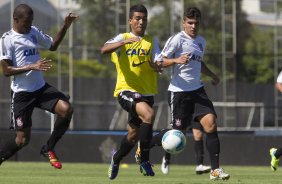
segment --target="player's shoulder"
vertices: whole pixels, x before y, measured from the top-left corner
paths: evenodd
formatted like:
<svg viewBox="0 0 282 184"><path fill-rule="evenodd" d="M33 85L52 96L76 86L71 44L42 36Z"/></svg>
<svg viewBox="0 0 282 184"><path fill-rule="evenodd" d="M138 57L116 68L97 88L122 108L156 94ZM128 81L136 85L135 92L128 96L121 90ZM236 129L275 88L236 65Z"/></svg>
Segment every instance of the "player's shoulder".
<svg viewBox="0 0 282 184"><path fill-rule="evenodd" d="M37 27L33 25L32 24L30 32L32 33L37 32L42 32L42 30L41 30Z"/></svg>
<svg viewBox="0 0 282 184"><path fill-rule="evenodd" d="M1 39L8 39L12 37L13 35L13 31L11 30L9 31L8 31L4 33L3 34L1 37Z"/></svg>
<svg viewBox="0 0 282 184"><path fill-rule="evenodd" d="M11 30L9 31L8 31L4 33L3 34L1 37L1 42L3 42L5 44L10 44L14 41L12 40L15 40L15 34L17 34L13 31Z"/></svg>
<svg viewBox="0 0 282 184"><path fill-rule="evenodd" d="M177 42L183 42L183 40L185 40L187 36L185 34L183 31L179 31L181 32L178 32L173 35L169 38L170 41Z"/></svg>
<svg viewBox="0 0 282 184"><path fill-rule="evenodd" d="M154 39L157 39L152 36L148 34L145 34L143 37L143 38L152 42Z"/></svg>
<svg viewBox="0 0 282 184"><path fill-rule="evenodd" d="M179 31L181 32L178 32L171 36L171 38L175 38L179 39L180 38L185 37L184 31Z"/></svg>
<svg viewBox="0 0 282 184"><path fill-rule="evenodd" d="M201 42L206 42L206 39L201 35L197 35L196 39L197 39Z"/></svg>

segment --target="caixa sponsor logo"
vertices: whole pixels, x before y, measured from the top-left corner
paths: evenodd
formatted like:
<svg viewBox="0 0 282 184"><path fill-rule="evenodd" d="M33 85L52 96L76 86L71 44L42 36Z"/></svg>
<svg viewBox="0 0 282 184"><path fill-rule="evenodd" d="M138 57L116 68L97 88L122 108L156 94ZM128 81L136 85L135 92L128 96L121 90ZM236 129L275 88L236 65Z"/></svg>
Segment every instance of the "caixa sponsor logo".
<svg viewBox="0 0 282 184"><path fill-rule="evenodd" d="M34 49L28 49L23 51L23 55L26 56L37 55L39 53L37 49L33 48Z"/></svg>
<svg viewBox="0 0 282 184"><path fill-rule="evenodd" d="M145 49L127 49L126 51L126 55L132 55L130 56L135 55L142 56L146 56L150 54L150 48L149 50Z"/></svg>

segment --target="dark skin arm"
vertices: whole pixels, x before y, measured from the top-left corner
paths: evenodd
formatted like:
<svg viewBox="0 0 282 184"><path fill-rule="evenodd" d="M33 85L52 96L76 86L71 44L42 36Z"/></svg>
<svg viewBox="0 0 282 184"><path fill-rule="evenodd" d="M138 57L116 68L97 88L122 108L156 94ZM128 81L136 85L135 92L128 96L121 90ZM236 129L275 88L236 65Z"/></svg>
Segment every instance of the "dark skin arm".
<svg viewBox="0 0 282 184"><path fill-rule="evenodd" d="M3 60L1 61L1 65L3 72L4 75L8 77L10 76L19 74L27 72L32 70L45 71L49 70L52 66L49 62L52 60L46 59L44 58L39 60L35 63L33 64L27 65L20 67L16 67L12 66L12 61L10 60Z"/></svg>
<svg viewBox="0 0 282 184"><path fill-rule="evenodd" d="M73 13L70 13L65 17L64 24L60 29L56 36L55 36L52 44L50 48L49 49L50 51L54 51L57 50L57 49L64 37L68 29L76 18L78 17L77 15Z"/></svg>
<svg viewBox="0 0 282 184"><path fill-rule="evenodd" d="M33 70L42 71L46 71L48 70L53 66L49 63L51 60L44 58L39 60L35 63L19 67L14 67L11 60L3 60L1 61L1 65L4 75L8 77L10 76L19 74L27 72ZM56 50L63 39L66 33L66 32L73 22L78 16L73 13L70 13L65 17L64 24L59 31L56 36L55 36L50 48L49 49L50 51L54 51Z"/></svg>

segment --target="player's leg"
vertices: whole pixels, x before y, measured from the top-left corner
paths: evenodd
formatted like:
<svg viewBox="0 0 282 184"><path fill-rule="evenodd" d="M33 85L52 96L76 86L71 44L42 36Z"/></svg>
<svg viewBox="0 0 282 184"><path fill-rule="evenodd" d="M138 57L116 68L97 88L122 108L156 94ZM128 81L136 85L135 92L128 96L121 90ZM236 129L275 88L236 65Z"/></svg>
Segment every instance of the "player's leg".
<svg viewBox="0 0 282 184"><path fill-rule="evenodd" d="M154 174L149 161L149 149L148 149L150 141L152 137L152 127L151 122L153 118L153 110L152 108L154 101L153 97L144 97L138 93L129 91L122 91L118 96L118 100L121 107L129 113L128 120L129 124L128 133L128 139L124 139L123 143L125 148L124 150L126 154L126 150L130 151L134 146L139 137L140 143L140 152L142 152L142 159L140 155L140 162L144 162L140 166L140 170L143 174L153 176ZM116 155L121 155L119 150ZM109 178L110 176L110 170L109 168ZM122 156L117 156L118 159ZM117 158L114 156L115 160ZM128 142L130 141L130 143L125 143ZM137 130L138 127L138 132ZM141 135L143 136L138 136ZM114 178L117 176L113 177Z"/></svg>
<svg viewBox="0 0 282 184"><path fill-rule="evenodd" d="M220 147L220 143L217 131L216 116L216 114L212 103L209 99L203 88L198 89L200 90L194 91L197 96L197 101L195 104L195 113L194 115L196 118L201 124L206 134L206 144L208 152L209 152L211 164L211 169L210 179L214 180L219 179L225 180L229 179L230 175L224 172L222 168L219 167L219 159Z"/></svg>
<svg viewBox="0 0 282 184"><path fill-rule="evenodd" d="M186 130L190 123L194 109L193 106L193 102L191 102L191 98L189 94L185 92L173 92L169 91L168 94L168 102L171 113L171 125L173 129L176 129L182 131L184 135L186 134ZM165 153L162 159L161 170L163 174L168 174L170 166L171 154L170 154L166 152ZM170 129L166 129L162 131L161 131L159 135L160 146L161 142L162 136ZM154 136L153 140L156 137Z"/></svg>
<svg viewBox="0 0 282 184"><path fill-rule="evenodd" d="M30 137L30 128L23 128L25 129L17 130L16 131L16 137L7 141L1 149L0 154L0 164L4 161L8 159L12 156L18 151L29 143Z"/></svg>
<svg viewBox="0 0 282 184"><path fill-rule="evenodd" d="M141 120L143 121L140 125L139 134L140 148L141 152L141 156L140 171L146 176L154 176L155 174L153 170L152 171L152 166L149 161L150 148L150 144L152 137L152 123L154 116L154 111L150 105L146 102L140 101L142 102L137 102L135 106L136 112Z"/></svg>
<svg viewBox="0 0 282 184"><path fill-rule="evenodd" d="M162 138L165 133L171 129L162 129L159 133L153 136L151 140L150 145L149 147L152 148L155 146L160 146L162 145L161 140L162 142ZM141 153L140 144L138 144L138 147L135 154L135 159L137 164L140 164L141 162ZM169 107L171 104L171 92L168 92L168 97ZM163 167L164 165L166 166L165 170L169 171L167 170L168 168L168 164L164 163L163 161L167 161L164 159L162 161L162 165ZM170 155L169 158L170 160ZM168 161L167 163L169 163Z"/></svg>
<svg viewBox="0 0 282 184"><path fill-rule="evenodd" d="M110 166L108 172L108 178L112 180L116 178L118 174L119 168L120 163L123 158L132 150L136 143L138 139L138 134L139 128L137 127L133 124L129 124L128 127L128 134L122 138L119 149L114 153L113 153Z"/></svg>
<svg viewBox="0 0 282 184"><path fill-rule="evenodd" d="M196 160L196 164L197 164L195 171L196 171L196 174L201 174L210 172L211 168L210 166L206 166L203 164L204 160L204 156L203 131L201 126L199 122L192 122L192 130L194 141L194 148Z"/></svg>
<svg viewBox="0 0 282 184"><path fill-rule="evenodd" d="M59 99L55 106L55 110L54 111L57 116L54 126L54 129L50 137L47 142L48 147L50 150L54 150L56 144L61 138L64 135L68 128L72 117L73 111L73 110L69 102Z"/></svg>
<svg viewBox="0 0 282 184"><path fill-rule="evenodd" d="M206 141L207 149L209 153L211 162L211 170L210 179L215 180L220 179L225 180L229 179L230 175L226 173L225 173L223 169L219 167L219 160L220 146L220 142L218 136L217 129L215 121L216 118L214 114L207 114L201 117L200 116L200 121L203 126L206 133Z"/></svg>
<svg viewBox="0 0 282 184"><path fill-rule="evenodd" d="M282 148L277 148L279 149L275 148L271 148L269 151L271 158L271 163L270 161L271 168L274 172L275 171L278 169L279 163L279 159L282 154Z"/></svg>
<svg viewBox="0 0 282 184"><path fill-rule="evenodd" d="M60 140L67 130L69 126L72 117L73 111L73 109L71 105L68 101L69 97L60 92L55 88L47 84L46 84L43 89L41 95L39 99L38 106L39 108L47 110L57 115L56 122L55 120L54 128L47 142L47 144L42 146L40 153L44 156L48 158L49 158L50 164L59 170L62 166L63 165L59 162L54 150L57 143Z"/></svg>
<svg viewBox="0 0 282 184"><path fill-rule="evenodd" d="M161 166L161 170L163 174L168 174L169 172L169 170L170 166L169 168L171 158L171 154L166 152L165 151L164 157L163 155Z"/></svg>
<svg viewBox="0 0 282 184"><path fill-rule="evenodd" d="M14 93L12 91L11 96L11 129L15 129L16 131L15 138L13 138L9 140L5 143L4 144L0 151L0 164L4 161L8 159L12 156L23 147L27 145L29 143L32 123L32 119L31 118L35 103L36 99L37 92L28 93L24 92Z"/></svg>
<svg viewBox="0 0 282 184"><path fill-rule="evenodd" d="M163 135L168 131L172 129L164 129L162 130L157 134L152 137L150 144L150 149L154 147L155 146L162 146L162 143L161 143ZM140 142L138 142L138 146L135 154L135 160L138 165L140 165L141 161L141 155Z"/></svg>

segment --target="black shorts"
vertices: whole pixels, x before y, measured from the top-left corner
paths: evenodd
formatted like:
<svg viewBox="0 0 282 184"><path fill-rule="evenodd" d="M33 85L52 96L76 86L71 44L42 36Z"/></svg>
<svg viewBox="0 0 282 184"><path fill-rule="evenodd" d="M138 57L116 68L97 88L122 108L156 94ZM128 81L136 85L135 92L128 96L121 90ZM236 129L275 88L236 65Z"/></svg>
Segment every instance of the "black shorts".
<svg viewBox="0 0 282 184"><path fill-rule="evenodd" d="M186 129L191 126L191 122L194 121L199 122L198 117L204 115L211 113L215 115L216 117L216 111L215 113L214 107L212 103L208 97L203 87L200 88L194 91L178 92L170 92L169 90L168 97L168 102L170 107L172 120L172 127L175 129L180 129L178 130Z"/></svg>
<svg viewBox="0 0 282 184"><path fill-rule="evenodd" d="M151 107L153 107L154 101L154 97L152 96L144 96L136 92L128 91L123 91L118 94L118 101L121 106L124 110L128 112L128 121L130 124L134 124L135 126L140 127L140 125L142 122L142 121L139 117L136 111L136 103L141 102L145 102Z"/></svg>
<svg viewBox="0 0 282 184"><path fill-rule="evenodd" d="M54 113L54 108L59 99L66 101L70 100L68 99L70 98L59 91L54 87L53 87L46 83L42 88L33 92L12 92L11 113L11 128L21 129L26 128L28 128L32 126L32 113L35 107L38 108L46 110L50 112Z"/></svg>

